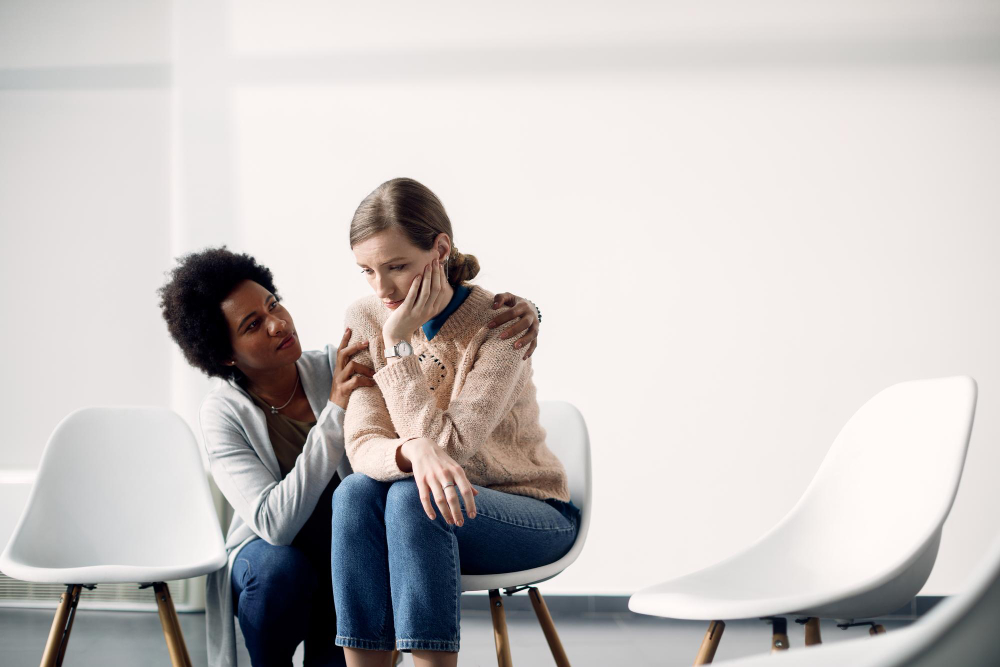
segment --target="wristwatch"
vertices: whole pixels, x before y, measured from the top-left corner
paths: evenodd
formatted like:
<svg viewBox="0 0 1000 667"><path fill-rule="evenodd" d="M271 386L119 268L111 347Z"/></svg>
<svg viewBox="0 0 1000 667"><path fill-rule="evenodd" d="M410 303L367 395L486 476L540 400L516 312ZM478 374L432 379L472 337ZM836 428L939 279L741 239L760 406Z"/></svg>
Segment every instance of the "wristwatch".
<svg viewBox="0 0 1000 667"><path fill-rule="evenodd" d="M396 357L401 358L409 356L413 354L413 349L411 345L408 341L403 340L398 342L394 346L386 348L385 353L385 357L388 361L389 358Z"/></svg>

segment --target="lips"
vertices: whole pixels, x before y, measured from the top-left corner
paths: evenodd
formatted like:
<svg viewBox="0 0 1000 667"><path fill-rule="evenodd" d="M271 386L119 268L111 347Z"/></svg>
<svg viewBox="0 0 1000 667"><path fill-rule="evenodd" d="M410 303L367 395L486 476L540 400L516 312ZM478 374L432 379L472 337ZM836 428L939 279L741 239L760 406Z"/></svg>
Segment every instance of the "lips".
<svg viewBox="0 0 1000 667"><path fill-rule="evenodd" d="M385 301L383 302L386 307L393 309L397 307L402 304L404 300L402 299L396 301Z"/></svg>
<svg viewBox="0 0 1000 667"><path fill-rule="evenodd" d="M294 334L291 334L285 338L277 348L277 350L282 350L290 346L294 342L295 336Z"/></svg>

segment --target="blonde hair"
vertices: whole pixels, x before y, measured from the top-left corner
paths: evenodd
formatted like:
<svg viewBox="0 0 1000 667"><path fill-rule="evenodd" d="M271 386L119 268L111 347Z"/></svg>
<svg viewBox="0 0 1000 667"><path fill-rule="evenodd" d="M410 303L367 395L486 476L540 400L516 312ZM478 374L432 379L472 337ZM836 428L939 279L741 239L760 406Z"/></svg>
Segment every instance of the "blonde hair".
<svg viewBox="0 0 1000 667"><path fill-rule="evenodd" d="M476 256L460 253L454 245L451 222L440 200L430 189L415 180L407 178L394 178L380 185L361 202L352 219L350 230L350 243L352 247L378 233L394 227L400 228L412 244L423 250L431 250L438 235L444 232L453 243L447 264L447 276L450 284L457 285L472 279L478 274L480 267Z"/></svg>

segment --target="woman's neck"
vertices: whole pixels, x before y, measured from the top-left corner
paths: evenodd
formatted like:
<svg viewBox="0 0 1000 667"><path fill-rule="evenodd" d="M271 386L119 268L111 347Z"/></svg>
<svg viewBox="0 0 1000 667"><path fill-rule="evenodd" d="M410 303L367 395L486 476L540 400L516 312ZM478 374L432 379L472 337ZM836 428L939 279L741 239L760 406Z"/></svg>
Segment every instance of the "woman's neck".
<svg viewBox="0 0 1000 667"><path fill-rule="evenodd" d="M254 394L274 405L279 405L286 402L296 389L298 381L298 374L297 365L293 362L277 368L264 371L244 372L247 378L247 389Z"/></svg>

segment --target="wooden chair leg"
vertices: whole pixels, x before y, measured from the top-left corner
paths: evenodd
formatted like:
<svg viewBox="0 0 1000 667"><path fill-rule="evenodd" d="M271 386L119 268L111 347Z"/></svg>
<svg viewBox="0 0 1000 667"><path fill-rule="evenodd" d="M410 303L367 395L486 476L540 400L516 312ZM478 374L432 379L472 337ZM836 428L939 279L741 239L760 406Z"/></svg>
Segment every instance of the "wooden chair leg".
<svg viewBox="0 0 1000 667"><path fill-rule="evenodd" d="M786 618L776 617L772 619L772 644L771 652L782 651L787 650L789 646L787 631L787 622Z"/></svg>
<svg viewBox="0 0 1000 667"><path fill-rule="evenodd" d="M695 666L699 665L710 664L713 660L723 633L725 628L725 623L722 621L712 621L709 626L702 643L694 663Z"/></svg>
<svg viewBox="0 0 1000 667"><path fill-rule="evenodd" d="M398 649L394 649L392 652L390 662L390 666L393 667L401 663L401 655Z"/></svg>
<svg viewBox="0 0 1000 667"><path fill-rule="evenodd" d="M820 645L821 643L820 626L819 619L815 617L810 617L805 624L805 646Z"/></svg>
<svg viewBox="0 0 1000 667"><path fill-rule="evenodd" d="M885 628L880 624L874 624L869 630L870 635L873 636L880 634L885 634L886 632Z"/></svg>
<svg viewBox="0 0 1000 667"><path fill-rule="evenodd" d="M158 582L153 585L161 623L173 667L192 667L175 609L166 583Z"/></svg>
<svg viewBox="0 0 1000 667"><path fill-rule="evenodd" d="M498 667L512 667L512 661L504 610L499 589L493 589L489 591L489 595L494 632L497 654Z"/></svg>
<svg viewBox="0 0 1000 667"><path fill-rule="evenodd" d="M68 585L66 591L61 595L40 663L41 667L57 667L62 664L69 638L77 606L82 589L81 585Z"/></svg>
<svg viewBox="0 0 1000 667"><path fill-rule="evenodd" d="M533 607L551 651L557 667L570 667L570 663L561 642L546 604L539 590L529 586L528 591Z"/></svg>

